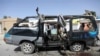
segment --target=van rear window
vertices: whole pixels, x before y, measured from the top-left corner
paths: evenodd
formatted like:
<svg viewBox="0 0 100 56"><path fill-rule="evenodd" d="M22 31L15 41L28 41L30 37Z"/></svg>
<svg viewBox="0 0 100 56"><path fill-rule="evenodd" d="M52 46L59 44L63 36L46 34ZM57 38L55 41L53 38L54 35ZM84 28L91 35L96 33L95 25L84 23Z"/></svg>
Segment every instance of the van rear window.
<svg viewBox="0 0 100 56"><path fill-rule="evenodd" d="M11 34L12 34L13 28L12 28L6 33Z"/></svg>

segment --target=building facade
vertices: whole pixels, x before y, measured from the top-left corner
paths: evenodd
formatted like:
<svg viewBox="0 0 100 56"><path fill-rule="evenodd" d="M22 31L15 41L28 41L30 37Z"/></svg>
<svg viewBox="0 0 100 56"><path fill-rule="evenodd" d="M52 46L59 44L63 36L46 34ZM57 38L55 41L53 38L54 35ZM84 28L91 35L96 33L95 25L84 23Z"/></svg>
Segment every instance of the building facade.
<svg viewBox="0 0 100 56"><path fill-rule="evenodd" d="M2 34L6 32L12 27L14 23L18 22L19 19L17 18L8 17L0 19L0 34Z"/></svg>

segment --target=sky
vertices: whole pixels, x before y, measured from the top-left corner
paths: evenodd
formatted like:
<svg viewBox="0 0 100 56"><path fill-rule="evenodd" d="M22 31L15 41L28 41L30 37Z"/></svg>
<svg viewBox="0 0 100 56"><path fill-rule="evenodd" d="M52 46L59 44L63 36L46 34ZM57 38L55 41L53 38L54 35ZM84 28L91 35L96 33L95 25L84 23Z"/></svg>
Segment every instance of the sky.
<svg viewBox="0 0 100 56"><path fill-rule="evenodd" d="M14 17L25 18L27 16L32 16L37 15L36 12L36 8L39 7L39 13L46 15L79 15L85 13L85 10L89 10L94 11L97 13L97 16L100 16L100 0L0 0L0 18L3 18L3 16L9 16Z"/></svg>

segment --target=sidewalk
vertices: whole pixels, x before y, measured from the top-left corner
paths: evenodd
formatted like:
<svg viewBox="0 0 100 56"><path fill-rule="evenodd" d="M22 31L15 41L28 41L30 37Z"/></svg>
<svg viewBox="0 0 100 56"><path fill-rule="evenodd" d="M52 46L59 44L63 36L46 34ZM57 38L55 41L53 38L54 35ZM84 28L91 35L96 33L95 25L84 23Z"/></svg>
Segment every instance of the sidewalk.
<svg viewBox="0 0 100 56"><path fill-rule="evenodd" d="M3 40L4 36L4 34L0 34L0 40Z"/></svg>

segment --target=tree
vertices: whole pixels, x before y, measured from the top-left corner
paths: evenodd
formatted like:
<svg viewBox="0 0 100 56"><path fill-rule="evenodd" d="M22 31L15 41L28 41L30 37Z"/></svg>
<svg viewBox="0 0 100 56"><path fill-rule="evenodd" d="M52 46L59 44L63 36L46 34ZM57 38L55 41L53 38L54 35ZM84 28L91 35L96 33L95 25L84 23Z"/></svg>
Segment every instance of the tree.
<svg viewBox="0 0 100 56"><path fill-rule="evenodd" d="M6 30L5 26L3 30L6 31L7 29Z"/></svg>

